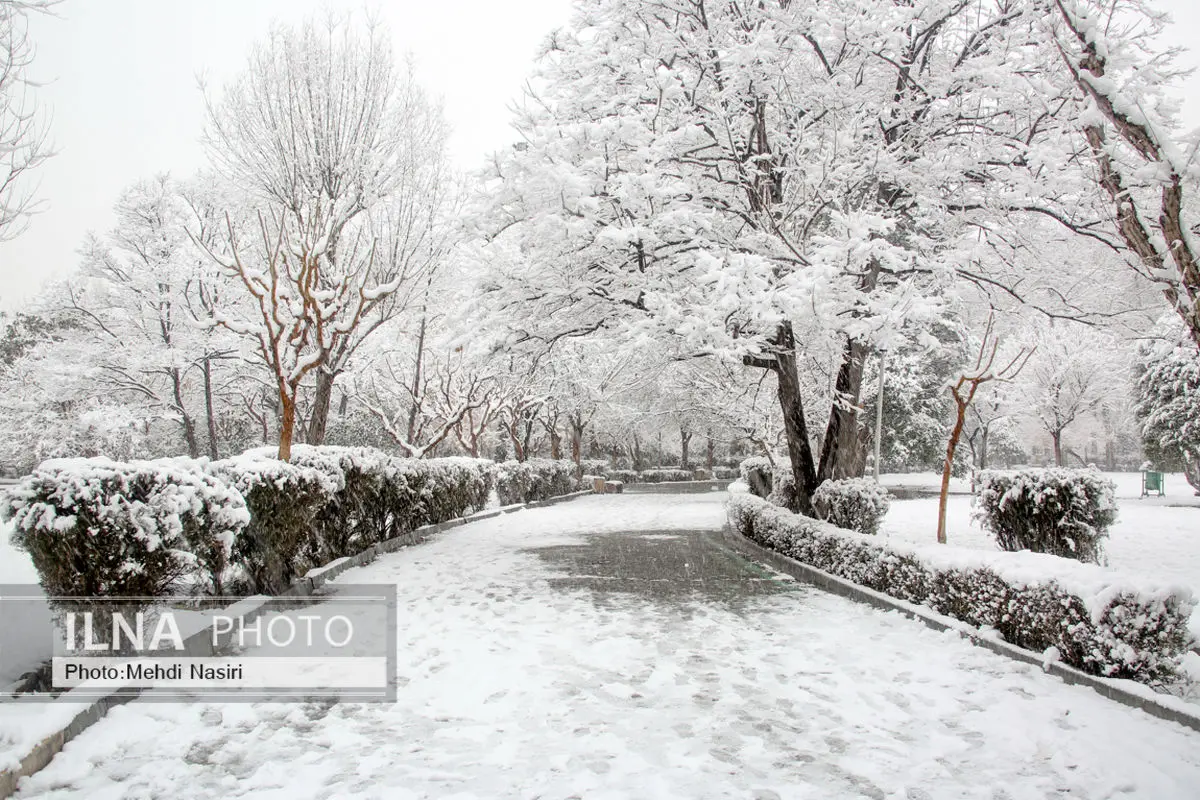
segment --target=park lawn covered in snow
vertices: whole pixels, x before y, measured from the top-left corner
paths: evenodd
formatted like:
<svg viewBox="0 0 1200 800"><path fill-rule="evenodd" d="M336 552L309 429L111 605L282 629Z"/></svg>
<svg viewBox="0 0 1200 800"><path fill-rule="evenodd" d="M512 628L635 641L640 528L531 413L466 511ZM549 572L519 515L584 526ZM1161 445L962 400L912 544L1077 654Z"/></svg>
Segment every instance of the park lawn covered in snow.
<svg viewBox="0 0 1200 800"><path fill-rule="evenodd" d="M1189 586L1200 596L1200 497L1196 497L1181 474L1167 475L1167 496L1140 498L1140 473L1105 473L1117 486L1118 517L1105 544L1109 567L1127 575ZM908 542L928 543L936 541L938 500L935 496L907 500L893 500L880 528L879 536ZM994 541L972 518L972 496L951 495L947 505L947 537L949 546L991 550L997 549ZM882 476L884 485L935 485L940 478L930 473L922 475ZM1193 619L1193 628L1200 632L1200 612Z"/></svg>
<svg viewBox="0 0 1200 800"><path fill-rule="evenodd" d="M1049 796L1186 798L1200 785L1200 734L1146 715L917 623L774 576L717 544L725 494L615 495L582 499L469 524L345 574L337 584L395 583L399 597L398 700L393 704L128 704L79 736L43 771L23 783L20 797L112 799L128 797L219 798L274 796L290 798L714 797L1039 798ZM610 580L596 548L599 541L629 568L621 580Z"/></svg>

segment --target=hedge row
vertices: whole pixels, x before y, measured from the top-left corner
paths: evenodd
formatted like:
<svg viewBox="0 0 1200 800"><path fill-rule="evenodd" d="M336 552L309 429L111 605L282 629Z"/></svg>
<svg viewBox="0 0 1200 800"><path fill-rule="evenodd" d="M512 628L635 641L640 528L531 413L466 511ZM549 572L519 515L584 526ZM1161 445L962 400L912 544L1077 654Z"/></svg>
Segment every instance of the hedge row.
<svg viewBox="0 0 1200 800"><path fill-rule="evenodd" d="M121 463L102 458L46 461L9 493L0 508L0 517L14 522L13 544L29 552L47 593L53 596L158 596L175 593L278 593L309 569L427 525L446 521L485 507L495 483L506 503L526 502L568 493L575 487L565 462L501 464L470 458L400 459L371 449L295 446L290 463L276 460L271 449L254 450L224 461L170 459Z"/></svg>
<svg viewBox="0 0 1200 800"><path fill-rule="evenodd" d="M836 528L830 524L791 513L749 494L733 495L727 509L733 530L760 544L816 568L902 600L924 605L974 626L996 630L1007 642L1038 652L1055 648L1061 661L1092 674L1159 685L1178 676L1181 658L1194 643L1187 624L1196 600L1189 589L1169 586L1135 585L1102 568L1041 554L951 550L946 548L884 545L877 538Z"/></svg>
<svg viewBox="0 0 1200 800"><path fill-rule="evenodd" d="M575 477L576 464L569 460L531 459L523 462L502 462L496 465L496 491L502 505L539 501L566 494L574 490L577 485Z"/></svg>

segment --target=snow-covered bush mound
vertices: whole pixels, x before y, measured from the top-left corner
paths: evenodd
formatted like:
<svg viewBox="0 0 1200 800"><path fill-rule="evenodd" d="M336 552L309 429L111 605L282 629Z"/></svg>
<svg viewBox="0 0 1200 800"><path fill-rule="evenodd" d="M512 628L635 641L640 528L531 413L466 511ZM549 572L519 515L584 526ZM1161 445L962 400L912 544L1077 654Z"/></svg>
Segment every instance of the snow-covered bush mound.
<svg viewBox="0 0 1200 800"><path fill-rule="evenodd" d="M606 476L610 470L610 463L608 459L581 459L580 466L582 473L597 476Z"/></svg>
<svg viewBox="0 0 1200 800"><path fill-rule="evenodd" d="M769 459L762 456L755 456L743 460L739 466L739 476L747 485L754 495L765 498L772 494L774 469Z"/></svg>
<svg viewBox="0 0 1200 800"><path fill-rule="evenodd" d="M524 462L508 461L495 464L496 483L495 487L501 503L505 505L538 501L567 494L576 489L575 472L575 463L569 460L530 459Z"/></svg>
<svg viewBox="0 0 1200 800"><path fill-rule="evenodd" d="M183 591L219 591L235 539L251 519L240 493L202 470L202 462L181 458L122 463L103 458L46 460L8 493L0 507L0 518L14 522L13 544L29 552L47 595L152 597Z"/></svg>
<svg viewBox="0 0 1200 800"><path fill-rule="evenodd" d="M1025 470L1014 472L986 471L980 474L975 517L991 533L1002 550L1013 551L1029 550L1094 563L1103 563L1103 542L1117 515L1114 484L1095 470L1075 470L1057 468Z"/></svg>
<svg viewBox="0 0 1200 800"><path fill-rule="evenodd" d="M1196 602L1190 588L1132 581L1099 566L1070 561L1043 554L962 550L934 544L922 546L890 543L787 511L749 494L733 494L728 502L728 516L734 530L759 544L831 574L909 602L921 604L972 625L993 629L1012 644L1043 653L1053 646L1063 662L1092 674L1158 684L1176 677L1182 657L1194 643L1187 622Z"/></svg>
<svg viewBox="0 0 1200 800"><path fill-rule="evenodd" d="M250 513L250 522L237 538L233 550L234 563L241 573L238 588L261 593L283 592L297 576L327 560L317 545L315 518L346 485L343 475L326 464L322 468L280 461L272 456L273 451L259 449L209 465L210 472L227 483L241 494Z"/></svg>
<svg viewBox="0 0 1200 800"><path fill-rule="evenodd" d="M712 474L715 479L726 480L735 480L740 477L739 470L735 468L721 465L715 465L712 470Z"/></svg>
<svg viewBox="0 0 1200 800"><path fill-rule="evenodd" d="M812 500L814 508L820 518L838 527L857 531L864 534L875 534L890 505L890 498L887 490L874 481L866 478L852 478L823 482L814 493Z"/></svg>

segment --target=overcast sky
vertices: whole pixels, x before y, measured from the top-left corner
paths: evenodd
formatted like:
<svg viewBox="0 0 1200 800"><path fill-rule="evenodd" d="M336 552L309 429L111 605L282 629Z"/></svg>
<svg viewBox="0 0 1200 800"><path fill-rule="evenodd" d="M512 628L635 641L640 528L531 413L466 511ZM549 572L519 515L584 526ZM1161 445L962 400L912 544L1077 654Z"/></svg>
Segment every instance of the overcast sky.
<svg viewBox="0 0 1200 800"><path fill-rule="evenodd" d="M361 11L364 3L326 0L65 0L56 18L36 19L31 30L38 49L33 76L47 83L38 96L53 113L52 137L59 153L39 171L44 210L18 240L0 245L0 308L12 308L33 295L47 278L67 275L76 265L78 249L87 230L103 231L112 224L111 207L122 189L136 180L166 171L184 177L204 164L198 139L203 123L203 104L196 77L203 73L215 88L242 68L251 44L265 36L272 20L295 22L324 8ZM541 37L569 20L569 0L380 0L368 6L378 10L393 34L397 53L413 53L421 83L442 99L455 132L450 147L459 166L476 167L487 153L509 143L514 136L509 127L509 104L519 95ZM1159 0L1177 19L1171 43L1184 44L1200 27L1200 0ZM1185 122L1200 126L1200 76L1186 86ZM1187 54L1186 65L1200 65L1196 52Z"/></svg>

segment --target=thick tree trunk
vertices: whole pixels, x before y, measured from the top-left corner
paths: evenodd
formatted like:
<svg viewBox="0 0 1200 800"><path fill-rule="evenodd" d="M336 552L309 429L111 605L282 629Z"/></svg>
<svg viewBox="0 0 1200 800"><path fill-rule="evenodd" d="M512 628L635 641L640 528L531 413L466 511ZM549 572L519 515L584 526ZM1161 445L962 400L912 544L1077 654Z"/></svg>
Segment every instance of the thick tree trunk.
<svg viewBox="0 0 1200 800"><path fill-rule="evenodd" d="M214 461L219 459L219 448L213 397L212 384L211 356L205 355L202 364L203 383L204 387L206 420L209 456Z"/></svg>
<svg viewBox="0 0 1200 800"><path fill-rule="evenodd" d="M551 457L554 460L561 460L562 452L561 446L562 442L562 438L556 426L552 426L548 428L548 434L550 439Z"/></svg>
<svg viewBox="0 0 1200 800"><path fill-rule="evenodd" d="M324 441L332 395L332 390L336 376L322 369L317 371L316 388L306 439L307 443L314 445L322 445Z"/></svg>
<svg viewBox="0 0 1200 800"><path fill-rule="evenodd" d="M835 401L832 407L823 443L819 467L817 473L818 481L862 476L865 469L865 449L860 452L861 435L858 415L863 373L869 347L855 339L848 339L843 349L842 362L835 382Z"/></svg>
<svg viewBox="0 0 1200 800"><path fill-rule="evenodd" d="M188 449L188 453L191 458L199 458L199 448L194 421L184 406L182 387L182 378L177 368L172 368L170 372L172 383L172 390L176 408L180 415L186 445Z"/></svg>
<svg viewBox="0 0 1200 800"><path fill-rule="evenodd" d="M795 494L797 506L794 510L807 515L813 515L812 496L819 484L805 417L796 364L794 335L790 324L784 323L777 333L776 371L778 384L777 391L783 417L788 453L794 476L796 489Z"/></svg>
<svg viewBox="0 0 1200 800"><path fill-rule="evenodd" d="M979 454L977 463L978 470L982 470L987 468L988 449L988 442L990 431L988 426L984 426L981 431L980 436L980 443Z"/></svg>
<svg viewBox="0 0 1200 800"><path fill-rule="evenodd" d="M1055 462L1056 467L1062 467L1064 464L1062 442L1062 431L1051 432Z"/></svg>
<svg viewBox="0 0 1200 800"><path fill-rule="evenodd" d="M694 433L685 430L681 428L680 434L681 448L681 469L685 470L690 469L689 446Z"/></svg>

